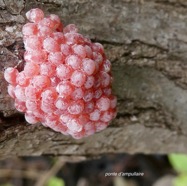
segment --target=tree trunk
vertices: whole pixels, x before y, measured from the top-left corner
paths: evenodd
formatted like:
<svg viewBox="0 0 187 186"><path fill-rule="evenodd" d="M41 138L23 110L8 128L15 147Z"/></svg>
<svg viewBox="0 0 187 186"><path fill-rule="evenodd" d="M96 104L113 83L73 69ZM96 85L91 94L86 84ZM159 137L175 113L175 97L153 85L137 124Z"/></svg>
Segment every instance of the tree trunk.
<svg viewBox="0 0 187 186"><path fill-rule="evenodd" d="M90 156L96 156L107 153L167 153L176 152L187 153L187 148L187 52L187 3L179 0L144 0L140 1L136 0L102 0L89 1L83 0L58 0L54 1L46 0L40 1L8 0L4 1L0 0L0 85L1 89L0 94L0 158L15 155L44 155L48 154L55 155ZM7 93L7 84L3 77L3 72L6 67L18 65L21 68L24 50L21 34L22 25L26 22L25 16L25 12L32 8L42 8L46 14L53 13L60 16L65 25L69 23L75 23L79 28L80 33L90 37L94 41L100 42L103 44L108 57L112 63L113 74L114 78L113 89L118 98L118 114L116 118L107 129L90 137L79 140L76 140L53 131L40 125L30 125L25 122L23 115L14 110L13 101Z"/></svg>

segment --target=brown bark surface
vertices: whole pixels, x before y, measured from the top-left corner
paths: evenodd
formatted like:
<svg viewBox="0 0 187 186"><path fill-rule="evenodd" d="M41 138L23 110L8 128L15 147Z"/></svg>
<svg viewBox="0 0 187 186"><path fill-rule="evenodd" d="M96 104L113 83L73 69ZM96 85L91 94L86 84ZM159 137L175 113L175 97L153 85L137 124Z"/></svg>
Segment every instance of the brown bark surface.
<svg viewBox="0 0 187 186"><path fill-rule="evenodd" d="M58 0L30 1L0 0L0 158L15 155L44 155L48 154L55 155L92 156L96 156L106 153L118 153L122 152L129 153L156 153L187 152L187 50L187 2L180 0L144 0L140 1L136 0L70 0ZM18 65L21 68L24 49L21 34L22 25L26 22L25 13L29 9L38 7L43 9L46 14L54 13L60 16L65 25L69 23L74 23L78 26L81 33L89 37L95 41L101 42L104 46L108 57L112 62L114 81L113 88L118 98L118 113L117 117L106 130L84 139L79 140L75 140L70 137L64 136L40 125L30 125L25 123L23 115L14 110L13 101L7 94L7 84L3 77L3 72L6 67Z"/></svg>

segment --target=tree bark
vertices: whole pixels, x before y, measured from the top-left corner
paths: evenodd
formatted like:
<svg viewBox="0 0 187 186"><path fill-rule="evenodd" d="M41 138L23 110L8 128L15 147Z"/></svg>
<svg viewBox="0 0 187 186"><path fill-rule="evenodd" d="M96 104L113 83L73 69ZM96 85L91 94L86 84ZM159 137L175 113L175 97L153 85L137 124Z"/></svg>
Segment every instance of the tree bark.
<svg viewBox="0 0 187 186"><path fill-rule="evenodd" d="M96 156L107 153L167 153L176 152L187 153L187 61L187 3L179 0L144 0L140 1L136 0L102 0L89 1L83 0L58 0L54 1L46 0L41 1L7 0L6 1L0 0L0 94L0 157L31 155L47 155ZM18 65L18 68L21 68L24 50L21 34L22 25L26 22L25 16L25 12L32 8L42 8L46 14L53 13L59 15L65 25L71 23L78 25L80 33L90 37L94 41L100 42L103 44L108 57L112 63L113 74L114 78L113 87L114 91L118 98L118 114L116 118L107 129L90 137L80 140L76 140L53 131L40 125L30 125L25 122L23 115L15 110L13 105L13 101L7 94L7 84L3 77L3 72L6 67Z"/></svg>

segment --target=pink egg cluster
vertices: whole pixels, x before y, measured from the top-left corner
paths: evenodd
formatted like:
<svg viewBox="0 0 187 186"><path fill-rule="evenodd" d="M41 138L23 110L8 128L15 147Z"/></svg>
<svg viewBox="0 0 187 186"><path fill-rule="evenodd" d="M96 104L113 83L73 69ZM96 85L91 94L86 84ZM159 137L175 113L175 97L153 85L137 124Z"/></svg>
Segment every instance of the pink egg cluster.
<svg viewBox="0 0 187 186"><path fill-rule="evenodd" d="M8 92L11 97L15 99L15 108L19 111L25 113L25 118L28 123L33 124L40 122L45 126L62 133L66 135L70 135L75 138L80 138L91 135L106 128L111 120L116 116L116 106L117 98L112 94L111 85L111 66L110 61L105 57L103 46L98 43L93 43L87 38L78 33L78 29L74 24L70 24L63 28L63 26L58 16L53 14L45 18L42 10L35 8L26 13L26 17L30 22L24 25L22 30L25 49L26 50L24 55L25 63L24 69L20 72L15 68L10 67L5 70L4 77L9 84L8 88Z"/></svg>

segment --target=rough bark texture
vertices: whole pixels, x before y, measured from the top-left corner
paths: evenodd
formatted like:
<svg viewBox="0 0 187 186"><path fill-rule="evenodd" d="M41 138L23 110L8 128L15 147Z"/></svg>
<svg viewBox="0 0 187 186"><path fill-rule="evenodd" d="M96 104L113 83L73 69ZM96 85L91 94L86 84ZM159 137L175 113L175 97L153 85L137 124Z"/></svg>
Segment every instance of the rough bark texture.
<svg viewBox="0 0 187 186"><path fill-rule="evenodd" d="M59 155L92 156L96 156L106 153L117 153L121 152L132 153L156 153L187 152L187 57L187 2L180 0L146 0L142 1L134 0L93 0L60 0L28 1L0 0L0 95L0 157L4 157L16 155L40 155L44 154ZM21 62L24 49L21 36L21 27L26 21L24 16L26 11L36 7L42 8L46 14L53 13L59 15L65 24L74 23L78 25L81 33L90 37L95 41L101 42L104 46L108 57L112 61L114 79L113 88L118 98L118 113L117 117L108 128L104 131L87 138L79 140L75 140L70 137L64 136L49 129L40 126L29 125L25 123L23 115L15 111L12 100L7 94L6 88L7 84L3 78L3 69L9 66L14 66Z"/></svg>

